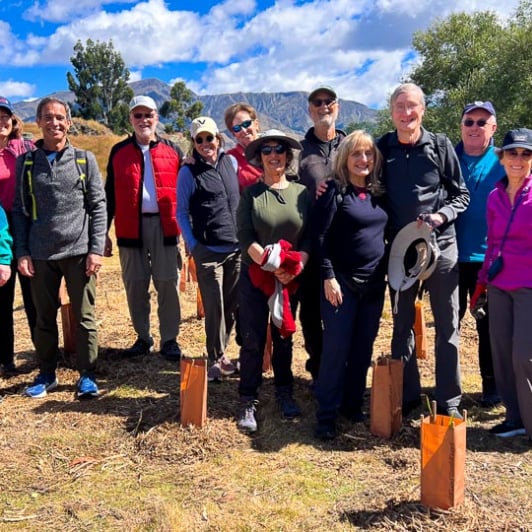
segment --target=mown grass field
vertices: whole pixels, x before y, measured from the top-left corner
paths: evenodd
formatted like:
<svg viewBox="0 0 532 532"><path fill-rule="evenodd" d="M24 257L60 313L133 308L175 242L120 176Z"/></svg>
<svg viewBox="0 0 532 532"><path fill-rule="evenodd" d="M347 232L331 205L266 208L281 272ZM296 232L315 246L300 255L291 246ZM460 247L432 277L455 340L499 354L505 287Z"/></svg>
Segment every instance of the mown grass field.
<svg viewBox="0 0 532 532"><path fill-rule="evenodd" d="M29 400L20 394L35 374L36 365L19 298L15 314L17 363L25 373L0 384L0 530L87 531L231 531L280 530L513 531L532 530L531 482L532 474L532 452L526 437L500 441L485 431L504 417L502 407L487 410L479 408L480 389L472 319L468 316L462 328L463 407L468 409L465 504L449 511L429 510L420 504L419 416L427 412L420 408L391 441L371 436L368 422L355 424L342 421L339 439L325 444L313 439L315 407L304 366L306 357L299 331L295 336L295 394L303 409L303 416L297 422L284 422L275 406L272 376L266 373L260 396L259 431L253 438L238 433L234 422L238 412L237 375L208 387L208 423L201 429L179 425L179 367L155 353L137 360L123 360L119 353L134 341L121 281L117 255L107 259L98 281L97 313L100 330L100 356L97 375L102 393L98 400L80 403L73 398L77 376L65 358L58 372L60 387L42 400ZM183 317L179 341L188 356L202 356L204 340L203 323L196 318L195 286L188 284L186 292L181 294ZM374 356L389 352L390 315L385 310ZM434 373L432 347L429 341L429 358L420 363L424 384L430 393ZM239 354L233 341L229 353L235 359ZM74 143L87 148L84 138L73 139ZM157 327L152 331L158 347ZM152 324L158 323L153 308ZM98 148L100 158L107 148Z"/></svg>

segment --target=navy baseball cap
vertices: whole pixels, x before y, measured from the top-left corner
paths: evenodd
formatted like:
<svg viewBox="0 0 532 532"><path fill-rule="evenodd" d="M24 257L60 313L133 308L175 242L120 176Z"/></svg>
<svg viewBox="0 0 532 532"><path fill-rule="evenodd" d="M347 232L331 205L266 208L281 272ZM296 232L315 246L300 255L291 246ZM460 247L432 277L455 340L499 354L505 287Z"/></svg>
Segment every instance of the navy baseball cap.
<svg viewBox="0 0 532 532"><path fill-rule="evenodd" d="M14 111L14 110L12 105L8 99L2 96L0 96L0 108L4 108L8 110L12 115Z"/></svg>
<svg viewBox="0 0 532 532"><path fill-rule="evenodd" d="M464 107L463 111L462 116L474 110L478 109L482 109L494 116L496 116L495 109L493 105L490 101L474 101L476 102L469 103Z"/></svg>
<svg viewBox="0 0 532 532"><path fill-rule="evenodd" d="M532 151L532 130L525 128L518 128L520 129L511 130L506 133L502 145L501 150L506 150L516 148L521 148L526 149Z"/></svg>

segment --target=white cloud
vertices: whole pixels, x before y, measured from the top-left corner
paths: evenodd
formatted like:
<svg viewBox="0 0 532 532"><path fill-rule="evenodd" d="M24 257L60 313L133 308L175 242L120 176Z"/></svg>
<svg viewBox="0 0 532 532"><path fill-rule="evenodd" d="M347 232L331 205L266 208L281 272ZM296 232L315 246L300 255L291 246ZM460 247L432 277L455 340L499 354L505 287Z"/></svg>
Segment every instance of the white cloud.
<svg viewBox="0 0 532 532"><path fill-rule="evenodd" d="M415 60L410 47L413 31L426 29L435 19L435 14L443 18L452 12L492 9L504 17L515 9L519 0L489 0L464 2L459 0L319 0L303 3L297 0L279 0L260 12L256 0L225 0L215 5L204 15L194 12L194 3L147 0L142 2L101 0L49 0L37 2L25 14L35 19L53 21L72 21L59 24L49 37L29 33L24 40L14 35L9 25L0 20L0 31L5 37L0 44L0 62L5 61L7 66L65 65L68 69L75 41L90 39L106 42L111 39L132 73L131 80L140 80L147 67L175 65L175 79L184 79L191 89L200 94L212 94L239 91L274 91L311 90L317 83L325 82L335 87L341 97L357 100L373 106L382 106L389 93ZM180 63L197 64L200 75L192 79L180 71Z"/></svg>
<svg viewBox="0 0 532 532"><path fill-rule="evenodd" d="M73 18L85 16L92 13L96 13L103 7L109 4L134 4L136 0L49 0L44 2L36 2L22 14L24 19L31 20L36 20L52 22L67 22Z"/></svg>
<svg viewBox="0 0 532 532"><path fill-rule="evenodd" d="M22 82L18 82L10 79L5 81L0 81L0 94L8 98L25 98L29 97L33 95L35 91L35 85L27 83Z"/></svg>

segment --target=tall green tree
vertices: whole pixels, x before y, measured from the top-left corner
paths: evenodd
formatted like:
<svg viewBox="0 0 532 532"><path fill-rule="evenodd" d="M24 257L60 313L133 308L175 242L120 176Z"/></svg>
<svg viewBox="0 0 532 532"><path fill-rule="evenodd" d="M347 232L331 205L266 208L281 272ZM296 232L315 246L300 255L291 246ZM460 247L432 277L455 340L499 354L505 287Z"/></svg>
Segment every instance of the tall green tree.
<svg viewBox="0 0 532 532"><path fill-rule="evenodd" d="M67 78L69 89L75 93L77 105L73 112L87 119L93 119L103 122L116 132L122 132L129 128L127 103L133 96L133 91L128 85L130 74L119 52L115 50L111 39L108 43L88 39L84 46L80 40L74 46L74 55L69 59L74 68L74 74L67 72Z"/></svg>
<svg viewBox="0 0 532 532"><path fill-rule="evenodd" d="M532 18L532 0L522 0L513 16L506 24L499 20L494 13L489 11L472 14L459 13L438 21L426 31L414 33L413 46L420 56L420 62L409 75L408 81L412 81L421 86L427 96L427 113L424 122L428 129L446 132L455 142L459 137L459 124L463 107L466 103L477 100L491 100L496 107L499 126L498 139L511 127L531 125L532 71L532 34L530 30Z"/></svg>
<svg viewBox="0 0 532 532"><path fill-rule="evenodd" d="M201 115L203 104L200 100L195 100L193 92L189 89L183 81L179 81L174 84L170 92L170 99L163 104L159 112L164 118L172 118L174 130L182 132L187 131L190 123L193 119Z"/></svg>

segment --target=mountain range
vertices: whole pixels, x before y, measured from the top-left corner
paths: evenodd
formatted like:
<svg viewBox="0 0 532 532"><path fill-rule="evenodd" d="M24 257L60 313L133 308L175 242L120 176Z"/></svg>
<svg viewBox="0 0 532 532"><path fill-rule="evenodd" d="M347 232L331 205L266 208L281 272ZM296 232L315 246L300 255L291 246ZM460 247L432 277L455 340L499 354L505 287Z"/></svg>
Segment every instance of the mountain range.
<svg viewBox="0 0 532 532"><path fill-rule="evenodd" d="M204 104L202 114L212 117L216 121L221 131L226 130L223 118L225 109L230 105L237 102L246 102L253 106L257 111L262 130L277 128L301 138L312 123L308 114L308 93L303 91L268 93L264 92L258 93L239 92L228 94L195 96ZM341 130L351 123L374 122L377 116L377 111L355 101L339 99L340 108L337 126ZM165 101L170 99L171 86L155 78L151 78L129 83L135 95L147 95L153 98L159 109ZM34 100L14 103L15 113L25 121L34 121L39 98ZM75 102L75 94L70 91L59 91L50 95L71 103Z"/></svg>

